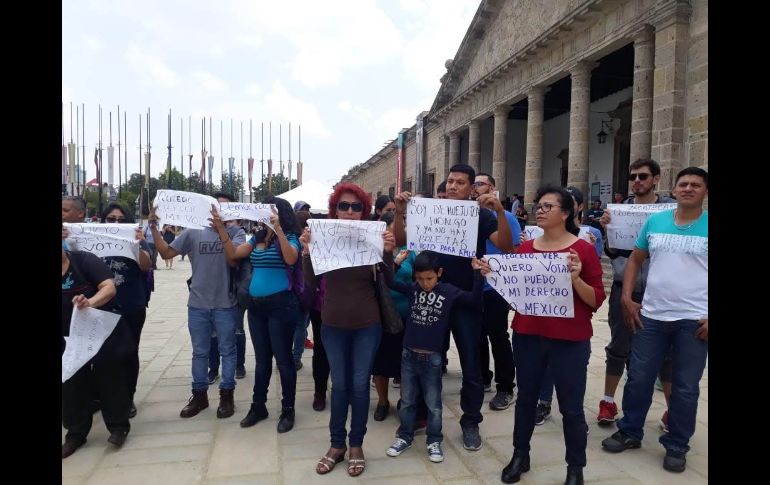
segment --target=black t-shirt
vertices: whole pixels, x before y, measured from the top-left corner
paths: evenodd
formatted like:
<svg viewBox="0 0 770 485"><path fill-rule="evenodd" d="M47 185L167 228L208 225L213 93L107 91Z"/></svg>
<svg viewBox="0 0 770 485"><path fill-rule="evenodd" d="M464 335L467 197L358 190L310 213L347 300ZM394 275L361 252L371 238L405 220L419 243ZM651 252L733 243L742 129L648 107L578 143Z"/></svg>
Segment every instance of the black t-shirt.
<svg viewBox="0 0 770 485"><path fill-rule="evenodd" d="M439 254L439 264L443 269L443 273L441 278L442 282L451 284L463 290L470 291L473 283L473 271L470 258L443 254ZM476 257L480 258L485 255L486 241L493 233L497 231L497 219L493 213L488 209L484 208L480 208L478 234L476 253Z"/></svg>
<svg viewBox="0 0 770 485"><path fill-rule="evenodd" d="M147 284L147 280L146 273L142 272L135 260L125 257L112 257L104 257L103 260L108 266L112 272L117 292L115 301L121 314L137 311L146 307L148 301L146 288ZM140 241L140 249L150 253L150 249L146 241Z"/></svg>
<svg viewBox="0 0 770 485"><path fill-rule="evenodd" d="M70 262L68 270L62 277L62 336L69 336L69 330L73 307L72 299L77 295L82 294L89 299L97 293L99 284L104 281L113 278L113 273L103 261L92 253L77 251L67 252ZM109 311L113 305L114 299L104 305L99 309Z"/></svg>
<svg viewBox="0 0 770 485"><path fill-rule="evenodd" d="M438 282L431 292L424 291L418 283L406 284L394 280L389 286L408 297L410 306L410 313L406 322L403 346L407 348L441 352L443 348L445 337L449 327L449 318L453 307L455 303L481 306L483 299L483 278L479 271L472 272L473 291L465 291L444 282Z"/></svg>

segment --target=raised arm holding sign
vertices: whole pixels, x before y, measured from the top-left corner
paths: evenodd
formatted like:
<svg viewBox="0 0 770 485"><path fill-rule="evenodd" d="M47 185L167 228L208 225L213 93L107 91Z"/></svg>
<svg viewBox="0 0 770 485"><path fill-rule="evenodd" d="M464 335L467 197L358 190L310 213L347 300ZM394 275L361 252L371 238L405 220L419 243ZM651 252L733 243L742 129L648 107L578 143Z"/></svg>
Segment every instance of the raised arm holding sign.
<svg viewBox="0 0 770 485"><path fill-rule="evenodd" d="M196 229L203 229L209 226L210 211L212 204L219 207L219 202L211 196L189 192L169 190L158 190L153 202L154 212L161 227L167 224L177 226Z"/></svg>
<svg viewBox="0 0 770 485"><path fill-rule="evenodd" d="M308 226L312 235L309 244L309 253L315 274L319 275L336 269L368 265L373 265L382 261L384 247L383 234L386 228L386 223L378 221L368 221L309 219Z"/></svg>
<svg viewBox="0 0 770 485"><path fill-rule="evenodd" d="M610 223L606 226L608 243L610 248L629 250L634 250L634 244L643 225L650 215L661 211L674 209L677 204L608 204L608 210L611 218Z"/></svg>

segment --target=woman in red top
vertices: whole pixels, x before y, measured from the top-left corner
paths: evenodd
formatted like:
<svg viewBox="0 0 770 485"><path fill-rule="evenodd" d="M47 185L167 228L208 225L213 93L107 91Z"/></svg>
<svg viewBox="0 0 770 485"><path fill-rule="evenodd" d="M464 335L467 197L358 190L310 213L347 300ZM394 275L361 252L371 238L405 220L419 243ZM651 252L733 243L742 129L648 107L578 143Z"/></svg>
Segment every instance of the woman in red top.
<svg viewBox="0 0 770 485"><path fill-rule="evenodd" d="M600 262L593 246L578 237L579 229L575 224L575 206L572 196L563 188L547 186L539 189L536 197L537 203L533 208L538 226L544 230L544 234L536 239L524 241L516 253L564 252L569 254L574 300L574 318L561 318L523 315L517 312L511 325L514 330L513 351L516 358L518 393L515 410L514 451L511 461L503 470L501 480L506 483L518 482L522 473L530 469L530 441L533 433L539 391L546 368L550 368L555 385L563 422L568 470L566 484L583 484L582 470L586 463L587 427L583 407L592 332L591 316L605 299Z"/></svg>

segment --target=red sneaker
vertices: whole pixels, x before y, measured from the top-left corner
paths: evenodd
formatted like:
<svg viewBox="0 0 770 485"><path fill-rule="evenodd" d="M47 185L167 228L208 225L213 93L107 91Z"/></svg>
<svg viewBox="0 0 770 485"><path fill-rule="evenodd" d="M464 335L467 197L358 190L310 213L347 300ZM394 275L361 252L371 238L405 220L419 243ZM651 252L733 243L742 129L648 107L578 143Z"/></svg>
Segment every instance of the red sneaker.
<svg viewBox="0 0 770 485"><path fill-rule="evenodd" d="M661 420L659 422L660 429L665 433L669 433L668 424L668 410L666 410L662 416Z"/></svg>
<svg viewBox="0 0 770 485"><path fill-rule="evenodd" d="M600 403L599 415L598 413L597 420L598 424L607 424L612 423L616 421L616 417L618 413L616 403L610 403L606 401L602 400Z"/></svg>
<svg viewBox="0 0 770 485"><path fill-rule="evenodd" d="M313 343L310 339L306 338L304 344L304 348L307 349L312 349L314 348L314 344Z"/></svg>

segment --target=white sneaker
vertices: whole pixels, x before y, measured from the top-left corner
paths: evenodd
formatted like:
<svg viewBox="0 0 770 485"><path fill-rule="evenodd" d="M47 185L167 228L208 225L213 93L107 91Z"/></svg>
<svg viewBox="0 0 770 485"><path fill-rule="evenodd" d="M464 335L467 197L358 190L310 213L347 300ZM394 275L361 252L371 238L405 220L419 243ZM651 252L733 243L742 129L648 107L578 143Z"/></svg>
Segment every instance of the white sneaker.
<svg viewBox="0 0 770 485"><path fill-rule="evenodd" d="M441 448L441 444L439 442L435 442L427 445L427 449L429 454L429 458L431 462L438 463L442 462L444 460L444 456Z"/></svg>

